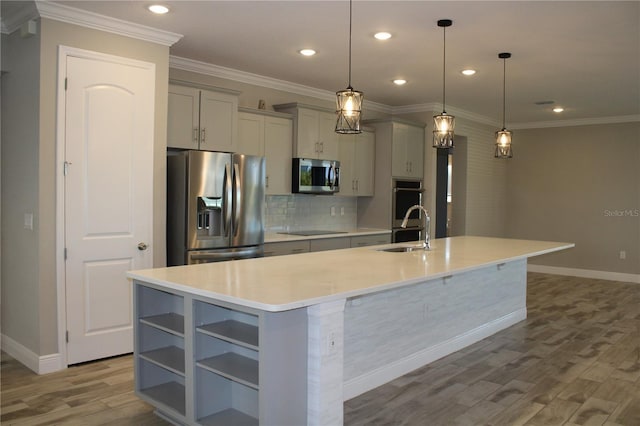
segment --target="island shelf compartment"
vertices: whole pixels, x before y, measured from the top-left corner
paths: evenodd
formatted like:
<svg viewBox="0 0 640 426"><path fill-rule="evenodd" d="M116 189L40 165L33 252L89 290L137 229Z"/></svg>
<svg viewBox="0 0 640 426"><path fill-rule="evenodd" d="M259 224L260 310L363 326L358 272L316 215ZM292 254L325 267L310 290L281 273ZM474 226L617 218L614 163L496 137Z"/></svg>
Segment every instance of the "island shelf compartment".
<svg viewBox="0 0 640 426"><path fill-rule="evenodd" d="M259 391L199 367L196 374L196 417L198 425L217 426L240 425L259 426Z"/></svg>
<svg viewBox="0 0 640 426"><path fill-rule="evenodd" d="M199 424L215 425L220 424L258 424L259 410L259 332L260 315L246 312L195 300L193 309L194 315L196 372L195 376L196 388L196 416Z"/></svg>
<svg viewBox="0 0 640 426"><path fill-rule="evenodd" d="M186 415L185 370L184 297L157 289L140 285L135 288L136 319L135 324L136 335L134 351L135 356L136 382L136 393L148 402L154 404L173 417L180 418Z"/></svg>

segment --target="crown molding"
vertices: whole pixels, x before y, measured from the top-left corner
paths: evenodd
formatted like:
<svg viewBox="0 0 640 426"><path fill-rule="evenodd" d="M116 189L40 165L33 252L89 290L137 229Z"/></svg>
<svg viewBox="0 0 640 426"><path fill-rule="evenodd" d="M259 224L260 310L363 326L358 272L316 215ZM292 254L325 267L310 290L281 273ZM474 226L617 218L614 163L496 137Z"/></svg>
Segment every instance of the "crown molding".
<svg viewBox="0 0 640 426"><path fill-rule="evenodd" d="M640 114L634 115L618 116L578 119L531 122L515 123L508 127L512 129L524 129L547 128L567 127L591 125L616 124L623 123L640 122Z"/></svg>
<svg viewBox="0 0 640 426"><path fill-rule="evenodd" d="M33 2L21 2L18 7L11 8L8 12L4 10L5 14L2 17L0 24L0 32L4 34L10 34L19 29L22 24L32 19L38 18L38 12Z"/></svg>
<svg viewBox="0 0 640 426"><path fill-rule="evenodd" d="M403 114L427 112L432 113L440 111L442 108L442 103L436 102L432 102L430 103L416 104L404 106L392 107L392 112L394 115L399 114ZM458 108L449 105L447 108L447 112L453 116L462 118L479 123L498 126L501 124L498 121L489 117L478 114Z"/></svg>
<svg viewBox="0 0 640 426"><path fill-rule="evenodd" d="M150 27L102 15L56 3L52 3L45 1L36 1L36 6L39 16L45 18L107 32L167 46L171 46L183 37L181 34L160 30Z"/></svg>
<svg viewBox="0 0 640 426"><path fill-rule="evenodd" d="M335 102L335 93L328 91L286 81L225 67L194 60L175 56L170 56L169 63L170 68L193 72L211 76L267 88L298 94L332 102ZM369 110L391 114L391 107L383 104L367 101L364 107Z"/></svg>

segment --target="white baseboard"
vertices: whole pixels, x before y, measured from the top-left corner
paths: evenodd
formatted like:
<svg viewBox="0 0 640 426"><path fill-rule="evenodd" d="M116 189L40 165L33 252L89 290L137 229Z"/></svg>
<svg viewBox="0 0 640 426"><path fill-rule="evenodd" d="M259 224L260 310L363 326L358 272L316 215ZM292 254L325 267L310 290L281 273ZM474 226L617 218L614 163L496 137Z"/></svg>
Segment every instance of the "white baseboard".
<svg viewBox="0 0 640 426"><path fill-rule="evenodd" d="M527 317L526 307L492 321L458 336L415 353L409 356L346 381L343 386L344 401L348 400L408 373L414 370L481 340L523 320Z"/></svg>
<svg viewBox="0 0 640 426"><path fill-rule="evenodd" d="M62 362L61 354L52 354L41 356L38 355L13 339L5 335L1 335L1 346L2 350L33 371L37 374L45 374L61 370L66 368L66 365Z"/></svg>
<svg viewBox="0 0 640 426"><path fill-rule="evenodd" d="M533 272L544 273L567 276L572 276L586 278L590 278L634 283L640 284L640 274L632 274L622 273L603 271L582 269L559 267L531 264L527 264L527 272Z"/></svg>

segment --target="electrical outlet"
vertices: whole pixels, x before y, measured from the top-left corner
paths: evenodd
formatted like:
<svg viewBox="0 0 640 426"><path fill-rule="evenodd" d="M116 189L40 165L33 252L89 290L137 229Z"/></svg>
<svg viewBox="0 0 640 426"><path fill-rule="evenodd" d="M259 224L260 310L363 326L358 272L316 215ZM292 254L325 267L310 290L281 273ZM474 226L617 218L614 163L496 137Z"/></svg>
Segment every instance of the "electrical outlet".
<svg viewBox="0 0 640 426"><path fill-rule="evenodd" d="M619 257L621 260L625 260L626 258L626 252L625 250L621 250L619 253Z"/></svg>
<svg viewBox="0 0 640 426"><path fill-rule="evenodd" d="M24 213L24 229L31 230L33 230L33 214L31 213Z"/></svg>
<svg viewBox="0 0 640 426"><path fill-rule="evenodd" d="M327 337L326 348L326 352L327 354L331 354L335 352L336 350L336 342L335 333L332 331L328 333Z"/></svg>
<svg viewBox="0 0 640 426"><path fill-rule="evenodd" d="M332 217L336 215L336 211L335 206L331 206L330 211L330 213Z"/></svg>
<svg viewBox="0 0 640 426"><path fill-rule="evenodd" d="M341 207L340 210L340 215L343 216L344 216L345 212L344 207Z"/></svg>

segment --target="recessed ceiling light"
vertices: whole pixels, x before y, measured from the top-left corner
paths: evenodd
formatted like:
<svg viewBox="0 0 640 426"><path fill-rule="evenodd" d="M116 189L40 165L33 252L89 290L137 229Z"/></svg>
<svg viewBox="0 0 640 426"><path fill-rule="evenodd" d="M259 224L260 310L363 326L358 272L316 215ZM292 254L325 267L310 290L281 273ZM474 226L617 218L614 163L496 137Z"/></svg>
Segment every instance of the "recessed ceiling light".
<svg viewBox="0 0 640 426"><path fill-rule="evenodd" d="M553 107L553 112L559 113L564 111L564 108L560 107L555 107L554 109Z"/></svg>
<svg viewBox="0 0 640 426"><path fill-rule="evenodd" d="M391 38L392 36L390 33L386 32L379 32L375 34L374 37L379 40L387 40Z"/></svg>
<svg viewBox="0 0 640 426"><path fill-rule="evenodd" d="M393 83L400 86L406 84L407 82L407 80L403 79L395 79L394 78Z"/></svg>
<svg viewBox="0 0 640 426"><path fill-rule="evenodd" d="M476 70L472 69L465 69L461 71L462 74L466 76L470 76L475 74L476 72Z"/></svg>
<svg viewBox="0 0 640 426"><path fill-rule="evenodd" d="M299 51L299 53L305 56L312 56L316 54L316 51L312 49L303 49Z"/></svg>
<svg viewBox="0 0 640 426"><path fill-rule="evenodd" d="M156 4L154 5L150 5L148 8L148 10L156 14L165 14L169 12L169 11L168 7L161 5Z"/></svg>

